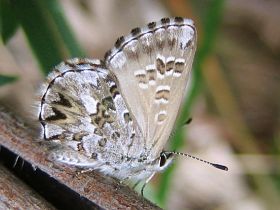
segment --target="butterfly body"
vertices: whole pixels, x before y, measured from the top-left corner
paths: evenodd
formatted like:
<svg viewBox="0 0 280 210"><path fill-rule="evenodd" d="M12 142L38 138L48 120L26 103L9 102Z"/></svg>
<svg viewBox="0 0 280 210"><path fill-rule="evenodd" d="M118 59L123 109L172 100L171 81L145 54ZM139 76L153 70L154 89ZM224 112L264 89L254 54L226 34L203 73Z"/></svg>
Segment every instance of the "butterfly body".
<svg viewBox="0 0 280 210"><path fill-rule="evenodd" d="M65 164L87 169L95 169L122 180L131 179L140 180L149 178L155 173L164 169L171 163L173 156L167 156L162 152L174 125L185 91L190 72L196 46L196 31L191 20L180 18L166 18L158 22L149 23L146 27L133 29L128 36L119 38L114 47L105 56L104 62L96 59L83 59L77 58L66 61L55 67L42 88L40 105L38 111L39 120L42 126L42 135L45 140L53 143L57 147L49 153L54 160Z"/></svg>

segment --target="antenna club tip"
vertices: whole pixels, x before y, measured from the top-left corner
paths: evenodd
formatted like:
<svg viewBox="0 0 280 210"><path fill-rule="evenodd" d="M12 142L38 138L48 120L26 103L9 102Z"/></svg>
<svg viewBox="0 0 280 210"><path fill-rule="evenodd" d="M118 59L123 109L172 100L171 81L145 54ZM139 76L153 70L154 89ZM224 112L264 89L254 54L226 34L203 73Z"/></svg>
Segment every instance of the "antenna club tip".
<svg viewBox="0 0 280 210"><path fill-rule="evenodd" d="M213 164L213 166L219 169L226 171L228 171L228 167L227 167L223 165L217 164Z"/></svg>

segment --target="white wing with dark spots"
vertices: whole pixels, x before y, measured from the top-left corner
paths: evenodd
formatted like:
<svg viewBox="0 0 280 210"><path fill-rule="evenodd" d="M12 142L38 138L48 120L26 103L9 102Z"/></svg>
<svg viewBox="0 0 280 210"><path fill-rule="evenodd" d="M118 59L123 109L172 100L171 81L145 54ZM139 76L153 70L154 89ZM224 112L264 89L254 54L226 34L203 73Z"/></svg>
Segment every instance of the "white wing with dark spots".
<svg viewBox="0 0 280 210"><path fill-rule="evenodd" d="M48 76L48 81L42 90L41 106L39 112L39 119L43 128L43 138L50 141L55 141L59 144L66 146L76 151L81 155L82 161L78 162L80 158L74 157L60 161L79 166L79 165L94 164L98 161L98 165L112 161L119 160L124 156L128 156L137 155L137 151L133 148L136 144L141 146L139 139L142 139L141 134L135 123L131 119L126 105L119 91L114 78L104 67L99 60L81 59L73 59L62 63L54 68L54 72ZM87 162L84 158L88 158Z"/></svg>

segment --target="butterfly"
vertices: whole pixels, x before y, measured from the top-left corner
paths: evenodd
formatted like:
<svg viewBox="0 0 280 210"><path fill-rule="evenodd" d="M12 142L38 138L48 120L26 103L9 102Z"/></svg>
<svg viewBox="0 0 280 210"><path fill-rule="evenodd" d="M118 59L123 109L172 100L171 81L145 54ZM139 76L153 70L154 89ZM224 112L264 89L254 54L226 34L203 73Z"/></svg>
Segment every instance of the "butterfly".
<svg viewBox="0 0 280 210"><path fill-rule="evenodd" d="M42 129L43 139L57 145L51 153L51 157L56 161L81 168L98 171L122 180L149 181L154 174L168 167L177 153L163 151L172 131L186 90L195 53L197 40L196 29L192 20L179 17L174 18L164 18L157 22L152 22L144 27L133 29L129 35L120 37L116 42L113 48L106 53L104 60L81 58L76 58L63 62L55 67L48 77L41 90L40 104L38 110L38 116Z"/></svg>

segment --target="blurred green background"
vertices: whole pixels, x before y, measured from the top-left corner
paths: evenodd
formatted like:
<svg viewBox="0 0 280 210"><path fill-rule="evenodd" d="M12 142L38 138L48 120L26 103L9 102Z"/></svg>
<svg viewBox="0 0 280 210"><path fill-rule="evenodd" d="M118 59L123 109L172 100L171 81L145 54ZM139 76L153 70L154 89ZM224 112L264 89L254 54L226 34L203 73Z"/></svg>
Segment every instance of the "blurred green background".
<svg viewBox="0 0 280 210"><path fill-rule="evenodd" d="M195 155L207 160L227 165L230 168L228 172L219 171L195 161L180 156L166 172L155 177L145 191L146 197L165 209L244 209L248 210L279 209L280 203L280 163L279 159L280 143L280 71L279 67L280 43L280 2L276 0L253 0L249 1L233 0L167 0L163 1L137 0L29 0L0 0L0 29L2 40L0 48L0 104L32 124L32 118L34 95L45 76L54 65L67 58L78 57L103 58L105 52L111 48L118 37L124 35L137 26L143 26L149 22L159 20L163 17L178 16L194 19L198 32L198 48L195 59L192 76L184 107L180 116L179 125L191 116L194 121L189 125L180 128L169 144L170 149Z"/></svg>

